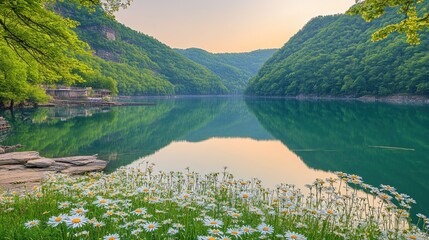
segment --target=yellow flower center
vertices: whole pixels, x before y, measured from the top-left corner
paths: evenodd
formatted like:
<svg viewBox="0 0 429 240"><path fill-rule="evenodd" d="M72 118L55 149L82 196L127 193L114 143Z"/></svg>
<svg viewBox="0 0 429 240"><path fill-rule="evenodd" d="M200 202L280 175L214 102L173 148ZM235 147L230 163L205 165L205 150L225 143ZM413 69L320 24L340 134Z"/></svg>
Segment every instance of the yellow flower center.
<svg viewBox="0 0 429 240"><path fill-rule="evenodd" d="M236 231L231 231L231 234L234 235L238 235L238 232Z"/></svg>
<svg viewBox="0 0 429 240"><path fill-rule="evenodd" d="M417 237L412 235L410 237L409 235L409 239L415 240L416 238L417 240Z"/></svg>
<svg viewBox="0 0 429 240"><path fill-rule="evenodd" d="M154 229L155 227L155 226L151 224L151 225L148 226L149 229Z"/></svg>
<svg viewBox="0 0 429 240"><path fill-rule="evenodd" d="M266 231L270 230L269 229L268 227L265 227L261 230Z"/></svg>
<svg viewBox="0 0 429 240"><path fill-rule="evenodd" d="M140 209L136 209L135 212L138 213L142 213L142 210Z"/></svg>
<svg viewBox="0 0 429 240"><path fill-rule="evenodd" d="M110 211L109 212L108 210L107 215L112 215L114 213Z"/></svg>
<svg viewBox="0 0 429 240"><path fill-rule="evenodd" d="M249 228L244 228L243 231L245 232L249 232Z"/></svg>
<svg viewBox="0 0 429 240"><path fill-rule="evenodd" d="M236 213L235 214L234 212L233 217L238 217L240 215Z"/></svg>
<svg viewBox="0 0 429 240"><path fill-rule="evenodd" d="M29 224L34 225L38 224L34 221L33 221Z"/></svg>
<svg viewBox="0 0 429 240"><path fill-rule="evenodd" d="M82 209L78 209L77 208L76 213L82 213L84 211Z"/></svg>
<svg viewBox="0 0 429 240"><path fill-rule="evenodd" d="M334 212L333 211L329 209L329 210L326 211L330 214L333 214Z"/></svg>
<svg viewBox="0 0 429 240"><path fill-rule="evenodd" d="M81 222L81 219L79 218L74 218L73 220L72 218L72 223L76 224Z"/></svg>
<svg viewBox="0 0 429 240"><path fill-rule="evenodd" d="M102 224L98 223L97 222L96 227L101 227L101 225Z"/></svg>
<svg viewBox="0 0 429 240"><path fill-rule="evenodd" d="M105 199L101 199L100 202L102 204L106 203L107 201Z"/></svg>
<svg viewBox="0 0 429 240"><path fill-rule="evenodd" d="M217 239L213 237L211 237L207 239L211 240L215 240Z"/></svg>
<svg viewBox="0 0 429 240"><path fill-rule="evenodd" d="M249 195L248 194L244 194L243 193L242 198L246 198L245 199L249 197Z"/></svg>
<svg viewBox="0 0 429 240"><path fill-rule="evenodd" d="M107 240L116 240L116 238L115 237L111 237Z"/></svg>
<svg viewBox="0 0 429 240"><path fill-rule="evenodd" d="M210 222L211 225L217 225L217 222L215 221Z"/></svg>
<svg viewBox="0 0 429 240"><path fill-rule="evenodd" d="M293 234L290 238L294 239L298 239L298 236L294 235Z"/></svg>
<svg viewBox="0 0 429 240"><path fill-rule="evenodd" d="M63 219L60 217L56 217L54 221L57 222L59 222Z"/></svg>

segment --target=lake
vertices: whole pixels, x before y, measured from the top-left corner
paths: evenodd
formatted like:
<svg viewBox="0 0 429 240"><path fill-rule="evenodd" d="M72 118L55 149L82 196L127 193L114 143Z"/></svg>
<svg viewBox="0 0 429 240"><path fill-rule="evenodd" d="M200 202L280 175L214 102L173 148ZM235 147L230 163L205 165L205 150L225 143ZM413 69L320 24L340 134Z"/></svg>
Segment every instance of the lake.
<svg viewBox="0 0 429 240"><path fill-rule="evenodd" d="M245 99L236 97L142 99L141 101L156 102L156 106L141 106L110 108L47 108L18 110L12 115L8 112L0 113L8 119L14 128L0 145L24 144L23 150L35 150L47 157L98 154L100 159L109 160L107 173L123 166L138 166L147 162L156 164L155 170L184 171L186 167L202 173L223 171L224 166L238 178L248 179L254 177L261 179L266 186L273 187L282 182L297 184L301 188L315 179L334 176L334 171L341 171L362 176L364 181L375 186L386 184L396 187L398 191L412 196L417 202L412 213L429 214L429 106L397 105L382 103L364 103L360 102L271 99Z"/></svg>

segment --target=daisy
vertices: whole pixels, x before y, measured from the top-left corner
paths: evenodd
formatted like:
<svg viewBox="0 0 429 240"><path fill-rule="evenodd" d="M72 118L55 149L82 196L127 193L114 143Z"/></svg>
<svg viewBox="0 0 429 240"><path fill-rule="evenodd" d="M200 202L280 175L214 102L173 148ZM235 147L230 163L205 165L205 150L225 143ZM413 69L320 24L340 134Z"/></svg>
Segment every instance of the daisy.
<svg viewBox="0 0 429 240"><path fill-rule="evenodd" d="M410 234L411 235L407 235L406 239L409 240L422 240L424 239L416 235Z"/></svg>
<svg viewBox="0 0 429 240"><path fill-rule="evenodd" d="M287 240L305 240L307 239L304 235L297 233L289 231L285 233L285 236Z"/></svg>
<svg viewBox="0 0 429 240"><path fill-rule="evenodd" d="M102 196L97 196L97 200L92 203L98 206L106 206L110 204L111 200L100 197Z"/></svg>
<svg viewBox="0 0 429 240"><path fill-rule="evenodd" d="M158 228L159 227L157 222L149 222L145 224L143 224L143 229L144 227L145 231L150 232L157 230Z"/></svg>
<svg viewBox="0 0 429 240"><path fill-rule="evenodd" d="M254 229L249 226L246 225L246 226L241 227L241 230L243 234L252 234L254 231Z"/></svg>
<svg viewBox="0 0 429 240"><path fill-rule="evenodd" d="M270 225L264 224L266 223L261 223L257 228L261 234L265 235L266 234L272 234L274 230L272 226Z"/></svg>
<svg viewBox="0 0 429 240"><path fill-rule="evenodd" d="M73 208L70 212L70 214L75 215L83 215L89 211L83 208Z"/></svg>
<svg viewBox="0 0 429 240"><path fill-rule="evenodd" d="M65 220L65 221L68 227L77 228L77 227L81 227L86 224L89 220L85 217L80 215L74 215L69 217Z"/></svg>
<svg viewBox="0 0 429 240"><path fill-rule="evenodd" d="M59 203L59 204L58 208L61 209L68 208L70 206L70 202L66 202L68 201L64 202Z"/></svg>
<svg viewBox="0 0 429 240"><path fill-rule="evenodd" d="M96 221L92 223L93 225L93 227L98 228L105 226L105 223L104 222L100 222Z"/></svg>
<svg viewBox="0 0 429 240"><path fill-rule="evenodd" d="M209 234L214 235L223 235L223 232L217 229L210 229L208 230Z"/></svg>
<svg viewBox="0 0 429 240"><path fill-rule="evenodd" d="M233 228L235 229L229 228L227 231L227 233L237 238L239 238L242 233L241 230L237 229Z"/></svg>
<svg viewBox="0 0 429 240"><path fill-rule="evenodd" d="M120 240L120 238L118 234L113 234L105 236L104 236L103 240Z"/></svg>
<svg viewBox="0 0 429 240"><path fill-rule="evenodd" d="M38 220L32 220L30 221L29 221L25 223L25 227L28 229L36 226L39 225L40 221Z"/></svg>
<svg viewBox="0 0 429 240"><path fill-rule="evenodd" d="M250 193L246 192L242 192L240 195L241 198L243 199L247 199L251 198L252 195Z"/></svg>
<svg viewBox="0 0 429 240"><path fill-rule="evenodd" d="M215 219L208 217L204 219L204 225L206 226L218 228L222 226L223 224L224 223L220 220Z"/></svg>
<svg viewBox="0 0 429 240"><path fill-rule="evenodd" d="M178 233L179 231L177 229L173 228L169 228L167 232L169 235L174 235Z"/></svg>
<svg viewBox="0 0 429 240"><path fill-rule="evenodd" d="M140 228L138 228L136 229L132 231L131 230L131 234L136 236L140 235L140 232L141 234L143 230Z"/></svg>
<svg viewBox="0 0 429 240"><path fill-rule="evenodd" d="M68 217L67 215L62 214L58 216L54 216L50 217L47 224L50 226L55 227L59 225L60 224L65 221Z"/></svg>
<svg viewBox="0 0 429 240"><path fill-rule="evenodd" d="M146 208L138 208L136 209L131 213L137 215L142 215L147 213L147 212Z"/></svg>

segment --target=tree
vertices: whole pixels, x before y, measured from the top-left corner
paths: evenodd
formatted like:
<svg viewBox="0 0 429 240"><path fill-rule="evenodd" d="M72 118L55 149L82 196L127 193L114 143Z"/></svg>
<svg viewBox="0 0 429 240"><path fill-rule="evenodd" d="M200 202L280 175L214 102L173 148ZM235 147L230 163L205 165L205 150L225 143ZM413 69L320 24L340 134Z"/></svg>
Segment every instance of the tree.
<svg viewBox="0 0 429 240"><path fill-rule="evenodd" d="M84 81L79 73L91 73L90 67L80 61L76 57L91 54L89 47L86 43L80 40L72 28L76 27L78 23L62 17L53 11L54 0L5 0L0 2L0 49L2 53L0 60L0 102L9 101L39 100L47 98L34 98L30 92L37 92L40 97L41 84L49 84L57 82L68 84ZM82 6L94 9L102 3L107 14L111 16L118 8L128 6L131 0L109 0L105 1L97 0L69 0Z"/></svg>
<svg viewBox="0 0 429 240"><path fill-rule="evenodd" d="M421 6L427 1L423 0L387 0L383 1L377 0L357 0L356 4L348 10L348 13L354 15L361 15L363 19L369 22L384 15L389 7L397 9L398 13L403 15L405 17L399 22L390 24L376 31L372 36L372 41L378 41L387 38L391 33L396 32L402 34L406 34L408 43L415 45L420 43L419 32L429 27L429 14L423 11L418 11L423 8Z"/></svg>

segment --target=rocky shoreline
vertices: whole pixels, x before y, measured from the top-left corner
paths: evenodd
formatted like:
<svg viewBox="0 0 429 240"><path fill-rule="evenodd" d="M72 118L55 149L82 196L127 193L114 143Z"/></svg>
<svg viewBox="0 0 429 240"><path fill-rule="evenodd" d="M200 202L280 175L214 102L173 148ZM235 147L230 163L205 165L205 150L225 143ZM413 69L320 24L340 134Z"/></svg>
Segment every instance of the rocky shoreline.
<svg viewBox="0 0 429 240"><path fill-rule="evenodd" d="M99 171L103 170L107 166L107 162L102 160L97 159L97 155L91 156L80 156L57 158L45 158L40 156L38 152L32 151L26 152L13 152L0 154L0 189L13 190L23 190L39 184L46 175L50 173L60 173L73 175L78 174L82 174L88 172Z"/></svg>

